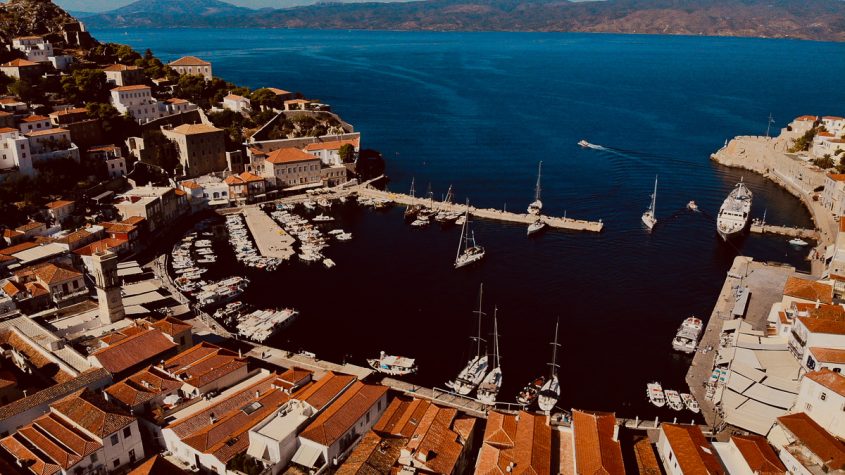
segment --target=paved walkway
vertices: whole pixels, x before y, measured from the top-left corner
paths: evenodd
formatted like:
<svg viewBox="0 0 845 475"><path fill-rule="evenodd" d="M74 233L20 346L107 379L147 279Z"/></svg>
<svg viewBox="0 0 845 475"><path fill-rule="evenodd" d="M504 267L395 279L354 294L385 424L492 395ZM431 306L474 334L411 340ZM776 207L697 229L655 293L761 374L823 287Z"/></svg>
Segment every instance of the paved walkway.
<svg viewBox="0 0 845 475"><path fill-rule="evenodd" d="M281 228L274 220L258 207L246 207L243 210L247 225L253 237L262 256L286 260L294 255L293 244L295 243L295 239L281 229Z"/></svg>

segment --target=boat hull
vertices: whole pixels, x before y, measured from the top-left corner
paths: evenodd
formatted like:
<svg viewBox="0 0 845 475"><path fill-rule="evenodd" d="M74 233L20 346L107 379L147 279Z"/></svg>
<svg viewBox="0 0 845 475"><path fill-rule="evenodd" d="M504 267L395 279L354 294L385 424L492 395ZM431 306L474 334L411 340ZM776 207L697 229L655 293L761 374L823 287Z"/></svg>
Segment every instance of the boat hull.
<svg viewBox="0 0 845 475"><path fill-rule="evenodd" d="M540 391L538 398L538 406L542 411L549 412L555 407L559 398L560 390L558 378L555 376L546 382Z"/></svg>

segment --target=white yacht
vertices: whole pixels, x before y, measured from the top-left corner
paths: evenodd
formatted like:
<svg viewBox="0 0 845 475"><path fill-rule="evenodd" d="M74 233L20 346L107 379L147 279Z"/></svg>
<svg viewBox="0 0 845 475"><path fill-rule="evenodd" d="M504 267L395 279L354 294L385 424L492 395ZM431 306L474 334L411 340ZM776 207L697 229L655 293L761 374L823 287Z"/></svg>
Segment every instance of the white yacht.
<svg viewBox="0 0 845 475"><path fill-rule="evenodd" d="M699 405L692 395L685 393L680 394L682 400L684 404L687 409L694 413L699 413L700 409Z"/></svg>
<svg viewBox="0 0 845 475"><path fill-rule="evenodd" d="M554 342L552 343L553 349L552 361L550 364L550 375L548 379L542 387L539 393L538 400L538 405L541 410L548 413L552 410L557 403L560 395L560 387L557 372L558 366L556 362L556 353L559 346L558 341L558 333L559 319L555 327L555 333Z"/></svg>
<svg viewBox="0 0 845 475"><path fill-rule="evenodd" d="M647 396L650 402L657 407L662 407L666 405L666 400L661 384L657 382L648 383L647 388Z"/></svg>
<svg viewBox="0 0 845 475"><path fill-rule="evenodd" d="M649 208L643 213L642 217L642 221L649 231L653 229L657 222L655 214L657 184L658 180L656 175L654 186L654 190L651 196L651 202Z"/></svg>
<svg viewBox="0 0 845 475"><path fill-rule="evenodd" d="M750 220L750 216L752 204L753 194L742 181L735 186L721 206L717 218L717 231L720 237L725 241L745 230Z"/></svg>
<svg viewBox="0 0 845 475"><path fill-rule="evenodd" d="M538 166L538 174L537 181L535 187L535 194L534 201L529 205L527 210L529 214L534 215L538 215L541 213L543 205L541 199L541 178L542 160Z"/></svg>
<svg viewBox="0 0 845 475"><path fill-rule="evenodd" d="M417 367L414 359L400 356L388 355L382 350L378 358L367 360L368 364L375 370L382 373L394 376L399 376L411 374L417 371Z"/></svg>
<svg viewBox="0 0 845 475"><path fill-rule="evenodd" d="M469 204L467 200L467 206L458 249L454 265L456 269L466 266L479 261L485 256L485 249L476 243L473 232L468 229L469 221L468 211L469 209Z"/></svg>
<svg viewBox="0 0 845 475"><path fill-rule="evenodd" d="M542 219L543 218L539 218L529 225L527 231L527 235L531 235L539 232L543 230L547 225Z"/></svg>
<svg viewBox="0 0 845 475"><path fill-rule="evenodd" d="M483 283L479 292L479 310L476 312L478 325L477 336L472 338L476 343L476 348L475 355L471 357L467 364L460 372L455 380L447 382L446 386L461 395L468 395L484 380L487 374L488 362L488 358L486 354L483 350L483 345L484 341L481 337L481 320L484 314L482 310Z"/></svg>
<svg viewBox="0 0 845 475"><path fill-rule="evenodd" d="M577 144L583 148L589 148L591 145L588 141L581 139Z"/></svg>
<svg viewBox="0 0 845 475"><path fill-rule="evenodd" d="M672 342L673 349L687 353L693 353L696 349L699 336L703 328L703 322L699 319L695 317L688 317L679 328Z"/></svg>
<svg viewBox="0 0 845 475"><path fill-rule="evenodd" d="M676 411L680 411L684 409L684 405L682 400L678 392L674 390L666 390L665 392L666 398L668 402L669 407Z"/></svg>
<svg viewBox="0 0 845 475"><path fill-rule="evenodd" d="M494 307L494 334L493 369L487 375L479 386L477 392L478 399L483 403L489 405L494 405L502 384L502 372L500 364L500 357L498 341L497 316L497 311Z"/></svg>

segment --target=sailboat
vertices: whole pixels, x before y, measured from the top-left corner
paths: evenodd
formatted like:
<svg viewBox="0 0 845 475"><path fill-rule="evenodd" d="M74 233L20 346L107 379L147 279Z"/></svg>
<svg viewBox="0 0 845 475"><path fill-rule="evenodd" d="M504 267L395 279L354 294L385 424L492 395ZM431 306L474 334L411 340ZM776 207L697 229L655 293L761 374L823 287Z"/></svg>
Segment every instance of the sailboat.
<svg viewBox="0 0 845 475"><path fill-rule="evenodd" d="M476 349L475 356L470 359L465 367L460 372L455 380L447 382L446 386L461 395L466 395L470 393L484 380L487 373L488 363L488 357L483 349L483 345L484 341L481 337L481 320L484 314L482 311L482 306L483 284L481 284L479 292L479 307L477 312L478 332L476 337L472 338L476 343Z"/></svg>
<svg viewBox="0 0 845 475"><path fill-rule="evenodd" d="M543 205L541 199L541 180L542 160L538 166L538 174L537 181L535 187L535 194L534 201L529 205L527 210L529 214L534 215L538 215L541 213Z"/></svg>
<svg viewBox="0 0 845 475"><path fill-rule="evenodd" d="M458 249L454 265L456 269L463 267L481 260L485 256L485 251L483 247L476 244L473 232L469 230L469 217L468 213L469 207L469 201L467 200L466 210Z"/></svg>
<svg viewBox="0 0 845 475"><path fill-rule="evenodd" d="M558 334L559 318L557 323L556 321L554 343L552 343L553 349L552 361L550 364L550 374L549 378L542 387L539 393L538 400L538 405L541 410L548 413L554 408L557 403L560 393L560 387L557 372L556 353L559 346L558 341Z"/></svg>
<svg viewBox="0 0 845 475"><path fill-rule="evenodd" d="M657 176L655 177L654 190L651 196L652 199L649 208L643 213L642 217L642 221L649 230L653 229L657 222L655 215L656 198L657 186Z"/></svg>
<svg viewBox="0 0 845 475"><path fill-rule="evenodd" d="M412 220L416 217L420 210L422 206L414 204L411 204L406 207L404 214L404 218L407 220ZM415 199L415 178L412 178L410 190L410 197Z"/></svg>
<svg viewBox="0 0 845 475"><path fill-rule="evenodd" d="M500 358L498 338L497 319L497 310L494 306L494 322L493 333L494 342L493 361L494 367L486 376L478 388L477 393L478 398L483 404L494 405L499 391L502 384L502 372L500 364Z"/></svg>

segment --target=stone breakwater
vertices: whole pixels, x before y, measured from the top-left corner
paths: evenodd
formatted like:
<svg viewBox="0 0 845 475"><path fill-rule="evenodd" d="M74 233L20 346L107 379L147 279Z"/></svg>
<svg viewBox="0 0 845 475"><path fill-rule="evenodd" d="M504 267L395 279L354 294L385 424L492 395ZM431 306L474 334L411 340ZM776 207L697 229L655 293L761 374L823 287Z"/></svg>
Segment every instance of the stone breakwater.
<svg viewBox="0 0 845 475"><path fill-rule="evenodd" d="M819 236L816 253L823 256L828 245L832 244L835 238L838 226L831 212L823 207L816 190L824 186L826 172L798 155L787 151L793 137L786 133L775 138L756 136L742 136L732 139L723 147L711 155L712 160L724 166L739 168L760 174L776 183L801 200L810 212ZM812 271L814 275L821 275L823 263L815 258L812 262Z"/></svg>

